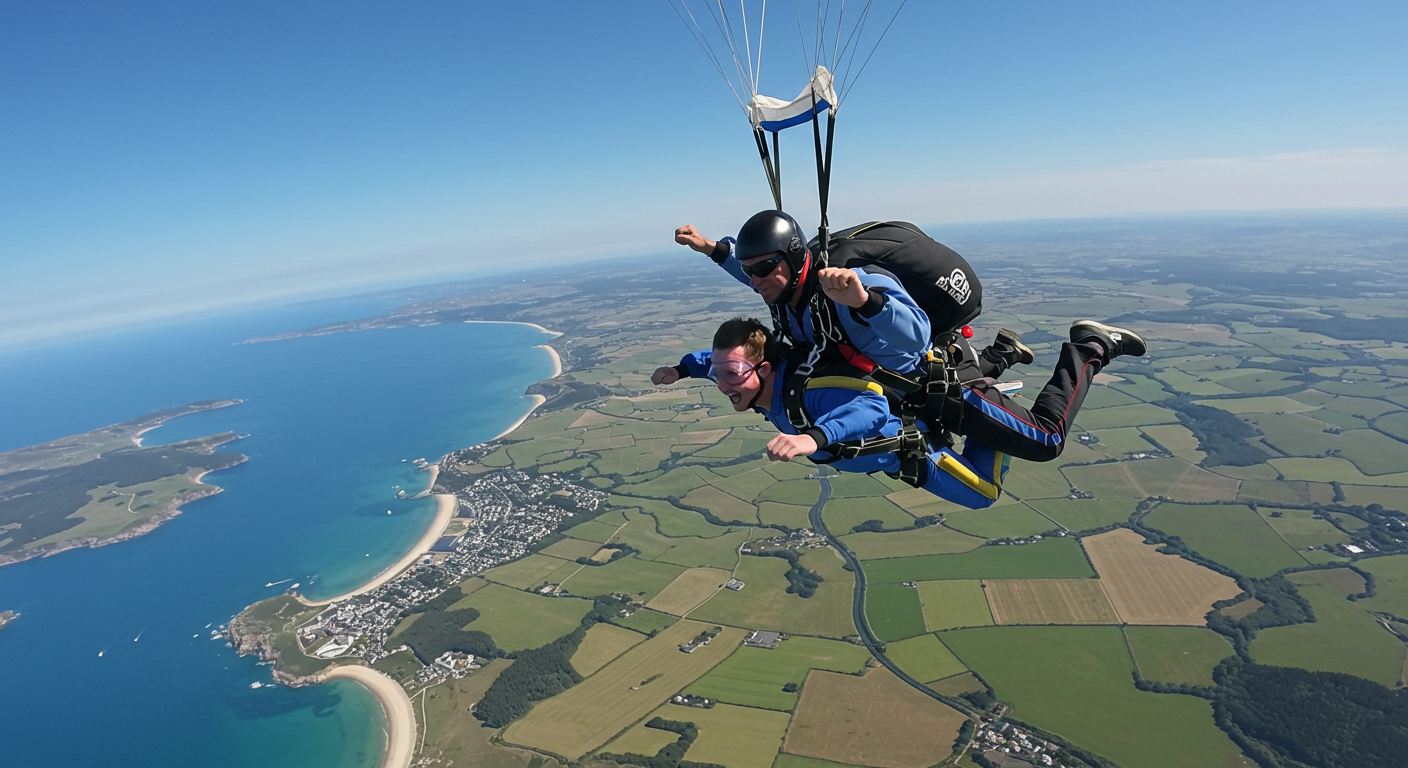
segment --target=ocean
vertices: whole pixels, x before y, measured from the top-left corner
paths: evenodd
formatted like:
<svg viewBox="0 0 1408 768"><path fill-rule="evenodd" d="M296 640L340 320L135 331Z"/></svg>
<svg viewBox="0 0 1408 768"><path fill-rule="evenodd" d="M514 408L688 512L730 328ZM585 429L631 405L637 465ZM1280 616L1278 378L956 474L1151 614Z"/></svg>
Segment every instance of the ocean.
<svg viewBox="0 0 1408 768"><path fill-rule="evenodd" d="M0 355L0 451L27 446L202 399L239 398L244 404L179 418L144 436L148 446L229 430L248 436L224 448L250 456L249 463L205 476L224 493L188 504L181 515L142 537L96 549L80 549L0 568L0 610L17 610L22 616L0 632L0 762L7 766L173 766L357 768L379 766L384 742L381 708L366 690L347 680L307 688L249 687L271 681L270 671L209 634L252 602L278 594L294 581L313 599L341 594L371 579L417 541L434 514L434 500L395 500L397 486L417 493L429 478L411 463L491 439L529 411L525 387L552 374L552 358L538 346L552 337L527 325L461 324L353 332L249 345L244 339L379 314L389 306L362 298L238 314Z"/></svg>

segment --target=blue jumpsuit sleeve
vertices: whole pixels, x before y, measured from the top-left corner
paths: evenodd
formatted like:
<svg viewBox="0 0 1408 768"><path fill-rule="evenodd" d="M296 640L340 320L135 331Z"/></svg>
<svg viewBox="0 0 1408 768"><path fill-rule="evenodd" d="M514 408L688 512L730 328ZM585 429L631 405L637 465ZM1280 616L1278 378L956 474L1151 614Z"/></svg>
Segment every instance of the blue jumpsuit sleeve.
<svg viewBox="0 0 1408 768"><path fill-rule="evenodd" d="M751 288L751 281L749 277L742 272L740 264L734 255L734 246L736 242L734 238L730 237L726 237L717 242L721 245L727 244L728 250L728 256L718 265L721 267L739 282Z"/></svg>
<svg viewBox="0 0 1408 768"><path fill-rule="evenodd" d="M847 307L838 307L841 324L858 350L880 365L902 372L913 370L922 360L930 344L931 325L926 314L898 282L885 275L873 273L861 269L857 271L863 286L881 291L884 297L883 308L872 317L865 318Z"/></svg>
<svg viewBox="0 0 1408 768"><path fill-rule="evenodd" d="M884 397L872 391L840 388L820 387L807 390L804 396L806 411L812 415L814 426L824 433L828 443L847 442L869 437L890 436L897 432L899 425L890 412L888 403Z"/></svg>
<svg viewBox="0 0 1408 768"><path fill-rule="evenodd" d="M711 364L712 350L701 350L686 354L681 359L679 366L687 370L691 378L706 378Z"/></svg>

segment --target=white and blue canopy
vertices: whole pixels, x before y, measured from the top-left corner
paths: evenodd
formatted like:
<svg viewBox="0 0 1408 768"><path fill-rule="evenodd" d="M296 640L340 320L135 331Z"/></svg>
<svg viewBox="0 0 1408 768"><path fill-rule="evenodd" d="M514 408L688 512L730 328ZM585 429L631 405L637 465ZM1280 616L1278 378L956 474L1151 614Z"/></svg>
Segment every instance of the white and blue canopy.
<svg viewBox="0 0 1408 768"><path fill-rule="evenodd" d="M818 65L815 70L811 80L794 100L789 102L759 94L754 95L747 108L751 124L770 132L775 132L810 121L813 115L832 109L838 102L833 86L832 76L825 66Z"/></svg>

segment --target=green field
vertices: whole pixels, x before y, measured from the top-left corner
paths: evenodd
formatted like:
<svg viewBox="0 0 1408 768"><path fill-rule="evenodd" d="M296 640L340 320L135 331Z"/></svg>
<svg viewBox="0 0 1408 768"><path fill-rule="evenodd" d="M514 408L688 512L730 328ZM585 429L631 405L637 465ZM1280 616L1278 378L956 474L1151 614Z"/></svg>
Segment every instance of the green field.
<svg viewBox="0 0 1408 768"><path fill-rule="evenodd" d="M1214 685L1212 671L1220 661L1233 653L1231 643L1220 635L1202 627L1176 627L1128 626L1125 631L1142 675L1146 681L1209 687Z"/></svg>
<svg viewBox="0 0 1408 768"><path fill-rule="evenodd" d="M1117 523L1127 522L1136 507L1137 501L1131 498L1099 499L1080 499L1057 498L1032 500L1030 504L1071 531L1078 532L1098 528Z"/></svg>
<svg viewBox="0 0 1408 768"><path fill-rule="evenodd" d="M1021 504L1008 505L979 510L966 510L947 514L944 521L947 526L956 530L982 538L1019 538L1054 530L1057 525L1039 513Z"/></svg>
<svg viewBox="0 0 1408 768"><path fill-rule="evenodd" d="M571 666L584 677L592 674L638 643L645 639L640 633L605 623L600 623L589 628L579 646L570 659Z"/></svg>
<svg viewBox="0 0 1408 768"><path fill-rule="evenodd" d="M1361 600L1358 604L1366 609L1391 613L1403 619L1408 619L1408 554L1362 560L1357 563L1358 567L1374 575L1376 583L1376 595L1372 598Z"/></svg>
<svg viewBox="0 0 1408 768"><path fill-rule="evenodd" d="M574 561L580 557L592 557L600 548L600 542L591 542L570 538L564 538L541 550L541 554L569 561Z"/></svg>
<svg viewBox="0 0 1408 768"><path fill-rule="evenodd" d="M911 516L895 504L881 496L835 499L830 500L823 510L823 518L828 528L836 535L843 535L850 532L853 527L872 519L880 519L886 528L899 528L912 525L914 521Z"/></svg>
<svg viewBox="0 0 1408 768"><path fill-rule="evenodd" d="M765 525L782 525L790 528L797 529L810 527L809 518L809 507L795 504L786 504L778 502L765 501L758 504L758 518Z"/></svg>
<svg viewBox="0 0 1408 768"><path fill-rule="evenodd" d="M864 647L841 641L799 636L793 636L774 649L742 647L703 677L688 687L687 692L734 704L789 712L795 707L799 694L782 691L787 683L803 684L809 669L821 669L838 672L853 673L861 671L870 655Z"/></svg>
<svg viewBox="0 0 1408 768"><path fill-rule="evenodd" d="M1151 450L1155 447L1145 438L1139 427L1122 427L1101 430L1090 433L1096 436L1099 442L1094 446L1095 449L1118 459L1124 459L1125 454Z"/></svg>
<svg viewBox="0 0 1408 768"><path fill-rule="evenodd" d="M627 556L603 566L583 567L561 584L564 589L574 594L591 597L615 592L623 592L647 601L657 594L686 569L680 566L639 559L633 556Z"/></svg>
<svg viewBox="0 0 1408 768"><path fill-rule="evenodd" d="M424 712L423 728L427 744L421 754L435 762L462 765L472 765L478 768L554 768L559 765L556 761L546 760L531 752L506 747L492 743L493 730L481 727L481 723L463 714L481 699L490 685L509 664L509 660L494 660L475 673L428 689L424 695L423 707L416 706Z"/></svg>
<svg viewBox="0 0 1408 768"><path fill-rule="evenodd" d="M486 571L482 576L486 579L518 589L530 589L539 586L552 574L564 565L567 561L542 554L530 554L530 555Z"/></svg>
<svg viewBox="0 0 1408 768"><path fill-rule="evenodd" d="M676 617L642 608L634 612L631 616L613 619L613 623L647 634L653 631L660 631L674 624L678 619Z"/></svg>
<svg viewBox="0 0 1408 768"><path fill-rule="evenodd" d="M884 533L869 532L853 533L838 537L840 541L858 558L864 560L934 554L950 554L970 551L984 544L984 539L958 532L938 524L917 529Z"/></svg>
<svg viewBox="0 0 1408 768"><path fill-rule="evenodd" d="M957 630L941 633L941 639L961 660L990 683L1000 699L1014 704L1013 716L1060 735L1122 765L1144 768L1206 768L1223 765L1240 752L1213 723L1210 703L1193 697L1137 691L1133 684L1132 665L1118 627L1017 627L1013 626Z"/></svg>
<svg viewBox="0 0 1408 768"><path fill-rule="evenodd" d="M1278 509L1262 506L1257 509L1263 518L1281 537L1286 543L1299 551L1311 546L1348 543L1350 537L1323 519L1316 518L1312 510Z"/></svg>
<svg viewBox="0 0 1408 768"><path fill-rule="evenodd" d="M1195 551L1242 574L1255 577L1268 576L1282 569L1304 566L1307 562L1287 545L1259 514L1244 506L1163 504L1144 518L1146 524L1159 530L1178 536Z"/></svg>
<svg viewBox="0 0 1408 768"><path fill-rule="evenodd" d="M917 589L899 584L881 582L868 584L865 597L865 609L868 622L875 635L882 641L888 642L916 636L926 631L924 616Z"/></svg>
<svg viewBox="0 0 1408 768"><path fill-rule="evenodd" d="M1370 679L1390 687L1398 686L1402 676L1405 658L1405 645L1385 630L1363 608L1345 599L1346 591L1336 580L1336 571L1314 571L1292 574L1288 577L1311 604L1316 616L1315 623L1262 629L1249 647L1253 658L1261 664L1298 667L1315 671L1340 672Z"/></svg>
<svg viewBox="0 0 1408 768"><path fill-rule="evenodd" d="M958 579L1087 578L1095 575L1078 542L1074 538L1053 537L1031 544L1016 546L985 546L968 553L871 560L865 563L865 571L870 583Z"/></svg>
<svg viewBox="0 0 1408 768"><path fill-rule="evenodd" d="M1171 410L1145 403L1141 403L1100 409L1081 410L1075 420L1076 425L1087 430L1093 430L1161 424L1178 423L1178 418Z"/></svg>
<svg viewBox="0 0 1408 768"><path fill-rule="evenodd" d="M455 604L454 609L473 607L481 613L469 628L488 633L499 647L509 652L541 646L567 634L577 627L592 605L590 601L570 598L551 598L511 589L495 584L491 584L474 592Z"/></svg>
<svg viewBox="0 0 1408 768"><path fill-rule="evenodd" d="M1059 498L1067 496L1070 492L1071 484L1061 472L1055 462L1035 464L1018 461L1009 471L1004 479L1004 491L1024 500Z"/></svg>
<svg viewBox="0 0 1408 768"><path fill-rule="evenodd" d="M925 634L898 642L887 643L884 654L905 672L921 682L935 681L963 673L968 670L934 634Z"/></svg>
<svg viewBox="0 0 1408 768"><path fill-rule="evenodd" d="M842 559L829 548L809 551L801 557L802 565L817 572L824 580L810 599L785 592L788 584L784 576L789 566L784 559L773 557L744 556L735 575L747 585L740 591L723 590L690 614L692 619L751 629L761 629L838 638L855 634L851 616L853 578L843 567Z"/></svg>
<svg viewBox="0 0 1408 768"><path fill-rule="evenodd" d="M855 473L841 473L837 475L833 473L829 480L831 486L833 499L840 499L858 497L883 496L896 490L906 488L907 486L882 479L883 475L867 475Z"/></svg>
<svg viewBox="0 0 1408 768"><path fill-rule="evenodd" d="M779 752L790 717L784 713L764 711L722 704L708 710L667 704L653 714L670 720L694 722L698 730L698 737L686 753L686 759L695 762L727 766L731 768L769 768Z"/></svg>
<svg viewBox="0 0 1408 768"><path fill-rule="evenodd" d="M986 626L994 624L981 582L977 580L918 581L918 590L928 630L933 631L964 627Z"/></svg>
<svg viewBox="0 0 1408 768"><path fill-rule="evenodd" d="M535 747L575 760L596 749L656 708L673 693L687 686L729 655L741 642L745 633L741 630L725 628L713 641L689 654L680 653L678 647L706 629L708 625L682 620L656 637L638 644L595 674L556 696L537 703L527 716L509 725L501 735L505 742Z"/></svg>

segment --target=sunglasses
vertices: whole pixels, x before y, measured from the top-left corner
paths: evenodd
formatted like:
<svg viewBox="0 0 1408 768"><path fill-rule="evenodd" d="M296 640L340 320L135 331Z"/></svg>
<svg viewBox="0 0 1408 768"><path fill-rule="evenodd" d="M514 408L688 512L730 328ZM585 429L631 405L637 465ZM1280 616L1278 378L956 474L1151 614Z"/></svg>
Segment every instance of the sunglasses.
<svg viewBox="0 0 1408 768"><path fill-rule="evenodd" d="M722 381L731 385L738 386L743 384L764 363L760 362L751 366L740 361L723 361L725 362L711 364L707 374L708 378L716 382Z"/></svg>
<svg viewBox="0 0 1408 768"><path fill-rule="evenodd" d="M744 275L751 277L764 278L773 272L782 261L787 257L781 253L776 256L751 264L740 264L740 268Z"/></svg>

